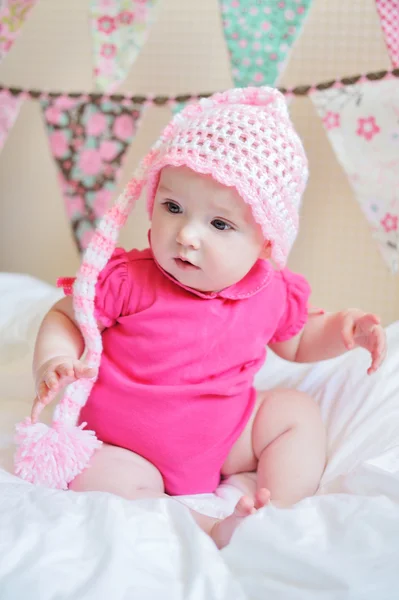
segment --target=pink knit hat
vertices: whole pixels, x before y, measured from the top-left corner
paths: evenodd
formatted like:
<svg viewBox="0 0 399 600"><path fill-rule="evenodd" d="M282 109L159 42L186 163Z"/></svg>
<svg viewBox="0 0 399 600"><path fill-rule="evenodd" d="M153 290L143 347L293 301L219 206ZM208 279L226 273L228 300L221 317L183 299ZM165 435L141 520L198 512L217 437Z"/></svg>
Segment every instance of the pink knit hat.
<svg viewBox="0 0 399 600"><path fill-rule="evenodd" d="M186 166L199 173L210 175L221 184L235 188L243 200L250 206L255 220L261 227L265 239L271 242L272 258L278 267L283 267L298 231L299 209L308 174L306 154L290 120L284 96L274 88L262 87L258 88L239 88L216 94L187 107L175 116L163 132L160 138L142 161L135 175L119 198L103 217L86 251L73 288L73 300L76 318L85 341L87 363L98 370L102 351L102 342L94 314L95 287L99 274L110 258L116 245L119 232L143 190L147 186L147 204L151 216L155 193L162 168L166 166ZM101 444L92 432L76 426L81 408L87 402L94 380L81 379L69 385L55 410L52 429L41 423L32 424L29 418L17 425L17 439L18 447L15 459L15 471L22 478L32 482L65 489L72 480L86 468L93 453Z"/></svg>

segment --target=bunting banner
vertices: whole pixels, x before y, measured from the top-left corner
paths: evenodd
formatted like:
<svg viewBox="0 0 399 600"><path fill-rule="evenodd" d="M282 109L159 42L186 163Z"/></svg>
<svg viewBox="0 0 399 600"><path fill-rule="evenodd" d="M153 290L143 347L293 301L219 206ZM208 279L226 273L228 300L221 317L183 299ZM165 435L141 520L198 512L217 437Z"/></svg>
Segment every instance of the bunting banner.
<svg viewBox="0 0 399 600"><path fill-rule="evenodd" d="M275 85L287 62L293 45L300 33L311 4L311 0L265 0L256 3L251 0L219 0L224 34L230 57L233 81L235 86L240 87L258 85Z"/></svg>
<svg viewBox="0 0 399 600"><path fill-rule="evenodd" d="M32 8L35 4L37 0L0 0L0 63L8 52L19 34L23 24Z"/></svg>
<svg viewBox="0 0 399 600"><path fill-rule="evenodd" d="M383 257L393 273L398 272L399 262L399 97L399 80L394 78L374 83L366 82L351 86L312 92L310 96L327 132L330 141L338 159L345 171L354 190L357 200L371 227L373 237L377 242Z"/></svg>
<svg viewBox="0 0 399 600"><path fill-rule="evenodd" d="M58 168L59 181L77 245L81 251L86 247L96 225L110 203L123 166L125 153L135 136L142 114L146 107L168 106L174 115L187 104L210 96L212 92L171 96L146 94L114 94L48 91L4 86L0 84L0 147L4 142L23 101L27 100L41 103L52 153ZM303 84L290 88L278 88L285 96L288 106L292 98L309 96L321 116L331 142L344 168L347 172L361 207L370 223L384 257L393 272L398 269L399 111L399 68L308 84Z"/></svg>
<svg viewBox="0 0 399 600"><path fill-rule="evenodd" d="M395 68L399 66L399 0L376 0L376 4L380 19L386 45L391 59L392 64Z"/></svg>
<svg viewBox="0 0 399 600"><path fill-rule="evenodd" d="M0 151L2 150L9 132L13 126L17 118L24 99L23 94L21 93L14 95L9 92L9 90L4 89L0 91Z"/></svg>
<svg viewBox="0 0 399 600"><path fill-rule="evenodd" d="M91 0L90 7L90 18L93 48L94 64L94 80L96 89L112 94L124 80L147 39L154 17L157 0Z"/></svg>
<svg viewBox="0 0 399 600"><path fill-rule="evenodd" d="M146 94L118 93L108 94L97 92L75 92L77 91L66 92L24 88L12 86L11 88L0 83L0 90L6 90L15 95L22 93L26 98L35 99L51 97L53 98L62 96L69 98L84 100L90 99L95 100L109 99L117 102L121 102L125 100L132 101L136 104L144 104L159 107L167 105L173 106L180 103L184 104L188 102L197 101L202 98L207 98L217 91L222 91L218 90L196 93L189 93L174 95L161 94L163 95ZM290 97L305 97L318 90L324 90L345 86L351 86L359 82L376 82L394 78L399 78L399 68L395 68L342 77L314 83L299 84L292 87L286 87L278 86L277 89L284 95Z"/></svg>
<svg viewBox="0 0 399 600"><path fill-rule="evenodd" d="M136 105L131 101L115 102L107 100L82 101L65 96L40 100L48 134L51 151L59 170L59 180L67 213L71 222L75 240L80 251L86 248L99 221L112 200L112 196L120 175L126 152L135 136L144 107Z"/></svg>

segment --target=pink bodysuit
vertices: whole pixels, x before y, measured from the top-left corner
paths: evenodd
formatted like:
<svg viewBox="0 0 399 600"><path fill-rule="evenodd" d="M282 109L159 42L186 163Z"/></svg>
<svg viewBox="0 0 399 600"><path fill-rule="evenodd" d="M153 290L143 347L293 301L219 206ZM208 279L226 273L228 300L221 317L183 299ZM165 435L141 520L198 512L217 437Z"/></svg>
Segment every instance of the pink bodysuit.
<svg viewBox="0 0 399 600"><path fill-rule="evenodd" d="M247 422L255 403L254 376L263 363L268 342L287 340L300 331L307 319L307 309L310 287L302 277L287 270L275 271L267 261L259 260L245 278L238 283L217 293L205 293L186 288L164 272L154 260L151 249L126 251L117 249L101 275L97 285L96 316L106 328L102 334L103 352L99 375L87 403L81 411L80 422L87 422L87 428L94 430L101 441L137 452L156 466L163 476L166 493L173 495L213 492L219 483L221 467Z"/></svg>

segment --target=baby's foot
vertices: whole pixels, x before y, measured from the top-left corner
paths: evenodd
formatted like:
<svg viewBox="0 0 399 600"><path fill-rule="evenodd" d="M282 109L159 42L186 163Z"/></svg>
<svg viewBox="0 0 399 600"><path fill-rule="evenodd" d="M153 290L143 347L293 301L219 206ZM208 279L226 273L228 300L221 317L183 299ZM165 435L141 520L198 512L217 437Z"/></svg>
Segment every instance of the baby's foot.
<svg viewBox="0 0 399 600"><path fill-rule="evenodd" d="M261 488L255 495L255 502L247 496L242 496L238 502L232 514L226 518L216 523L211 530L210 535L220 550L229 543L233 533L242 520L248 516L255 513L259 509L269 503L270 499L270 492L265 488Z"/></svg>

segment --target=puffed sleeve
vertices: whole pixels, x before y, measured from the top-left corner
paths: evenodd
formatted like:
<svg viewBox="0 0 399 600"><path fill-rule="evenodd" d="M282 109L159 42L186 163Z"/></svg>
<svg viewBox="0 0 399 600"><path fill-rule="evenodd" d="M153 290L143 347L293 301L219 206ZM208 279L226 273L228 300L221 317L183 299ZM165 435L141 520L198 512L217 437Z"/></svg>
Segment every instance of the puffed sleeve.
<svg viewBox="0 0 399 600"><path fill-rule="evenodd" d="M100 274L96 285L95 308L95 317L104 327L109 327L115 324L118 318L126 313L129 295L129 273L127 255L124 249L117 248L113 253L109 261Z"/></svg>
<svg viewBox="0 0 399 600"><path fill-rule="evenodd" d="M310 286L304 277L294 273L287 269L283 269L278 274L281 279L281 291L282 295L283 311L274 334L269 343L282 342L290 339L300 332L306 323L308 318L308 303L311 290Z"/></svg>

